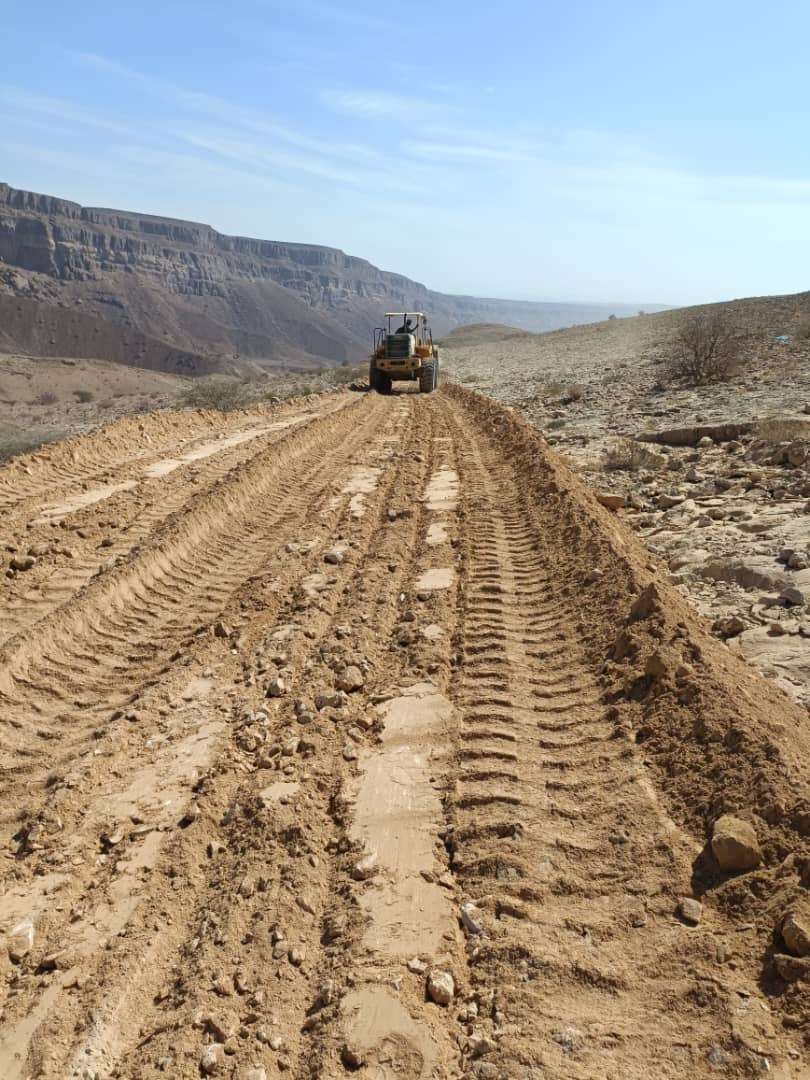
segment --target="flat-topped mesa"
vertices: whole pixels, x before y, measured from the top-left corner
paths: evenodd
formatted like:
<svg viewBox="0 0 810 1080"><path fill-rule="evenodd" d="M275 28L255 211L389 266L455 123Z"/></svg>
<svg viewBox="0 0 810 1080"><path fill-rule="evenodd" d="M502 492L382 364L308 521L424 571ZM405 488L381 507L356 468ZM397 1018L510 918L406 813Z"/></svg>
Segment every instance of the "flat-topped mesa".
<svg viewBox="0 0 810 1080"><path fill-rule="evenodd" d="M225 235L204 224L110 209L80 206L76 203L0 184L0 258L12 266L66 280L85 280L107 270L140 267L152 272L169 269L174 272L168 286L200 294L208 291L204 283L231 276L273 280L288 288L346 290L349 295L392 296L404 291L427 295L427 288L400 275L383 272L365 260L328 247Z"/></svg>

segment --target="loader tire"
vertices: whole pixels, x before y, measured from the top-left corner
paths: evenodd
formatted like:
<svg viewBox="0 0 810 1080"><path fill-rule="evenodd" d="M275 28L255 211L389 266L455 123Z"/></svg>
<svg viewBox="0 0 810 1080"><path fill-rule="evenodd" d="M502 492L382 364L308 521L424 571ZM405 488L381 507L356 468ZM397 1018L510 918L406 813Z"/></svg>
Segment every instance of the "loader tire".
<svg viewBox="0 0 810 1080"><path fill-rule="evenodd" d="M437 378L436 368L434 362L429 362L422 365L419 376L419 387L420 393L430 393L435 389Z"/></svg>
<svg viewBox="0 0 810 1080"><path fill-rule="evenodd" d="M381 394L390 394L392 385L391 377L385 373L378 370L372 362L369 372L369 382L371 390Z"/></svg>

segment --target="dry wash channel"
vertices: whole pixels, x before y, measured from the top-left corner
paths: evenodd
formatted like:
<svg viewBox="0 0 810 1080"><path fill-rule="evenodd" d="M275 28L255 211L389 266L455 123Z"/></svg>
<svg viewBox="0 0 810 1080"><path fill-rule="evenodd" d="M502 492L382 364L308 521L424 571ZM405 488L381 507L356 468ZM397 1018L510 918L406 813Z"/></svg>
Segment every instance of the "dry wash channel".
<svg viewBox="0 0 810 1080"><path fill-rule="evenodd" d="M19 553L25 540L58 548L75 527L79 575L53 551L10 578L3 617L14 621L0 657L3 861L0 1074L5 1078L314 1077L537 1077L594 1078L806 1076L808 958L801 953L810 882L807 717L712 638L642 549L555 459L539 436L506 410L458 388L430 396L337 395L304 412L287 409L225 432L221 452L169 441L99 474L96 449L75 444L50 485L45 461L33 461L16 503L12 475L0 477L8 503L5 541ZM746 870L721 870L708 843L723 814L746 822L757 856ZM70 477L117 490L90 504ZM26 572L35 576L30 616L21 592ZM42 506L58 500L63 512L43 519Z"/></svg>

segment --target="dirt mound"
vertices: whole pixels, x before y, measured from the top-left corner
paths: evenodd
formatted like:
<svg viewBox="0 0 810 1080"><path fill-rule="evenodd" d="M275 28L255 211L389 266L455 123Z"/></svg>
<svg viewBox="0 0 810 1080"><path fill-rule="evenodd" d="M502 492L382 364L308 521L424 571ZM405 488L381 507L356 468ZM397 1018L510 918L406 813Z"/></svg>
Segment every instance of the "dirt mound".
<svg viewBox="0 0 810 1080"><path fill-rule="evenodd" d="M712 637L631 533L605 511L527 423L488 400L455 387L430 396L339 394L240 415L191 414L127 420L0 470L6 569L0 660L0 827L8 855L0 904L3 1077L177 1077L343 1076L357 1070L384 1077L600 1078L802 1076L807 1048L808 724L804 714Z"/></svg>

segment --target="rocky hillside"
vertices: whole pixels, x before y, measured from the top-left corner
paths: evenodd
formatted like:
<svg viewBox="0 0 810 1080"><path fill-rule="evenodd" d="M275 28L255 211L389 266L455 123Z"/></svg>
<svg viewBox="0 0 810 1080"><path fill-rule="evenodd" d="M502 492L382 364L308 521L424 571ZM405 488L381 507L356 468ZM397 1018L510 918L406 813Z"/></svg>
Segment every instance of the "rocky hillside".
<svg viewBox="0 0 810 1080"><path fill-rule="evenodd" d="M444 295L333 248L226 236L205 225L122 211L82 207L76 203L0 185L0 348L49 355L103 357L174 372L197 374L243 367L247 363L301 367L355 361L366 353L371 330L385 308L429 310L437 335L465 323L506 322L527 330L539 331L601 319L610 313L630 314L619 306L517 302Z"/></svg>

